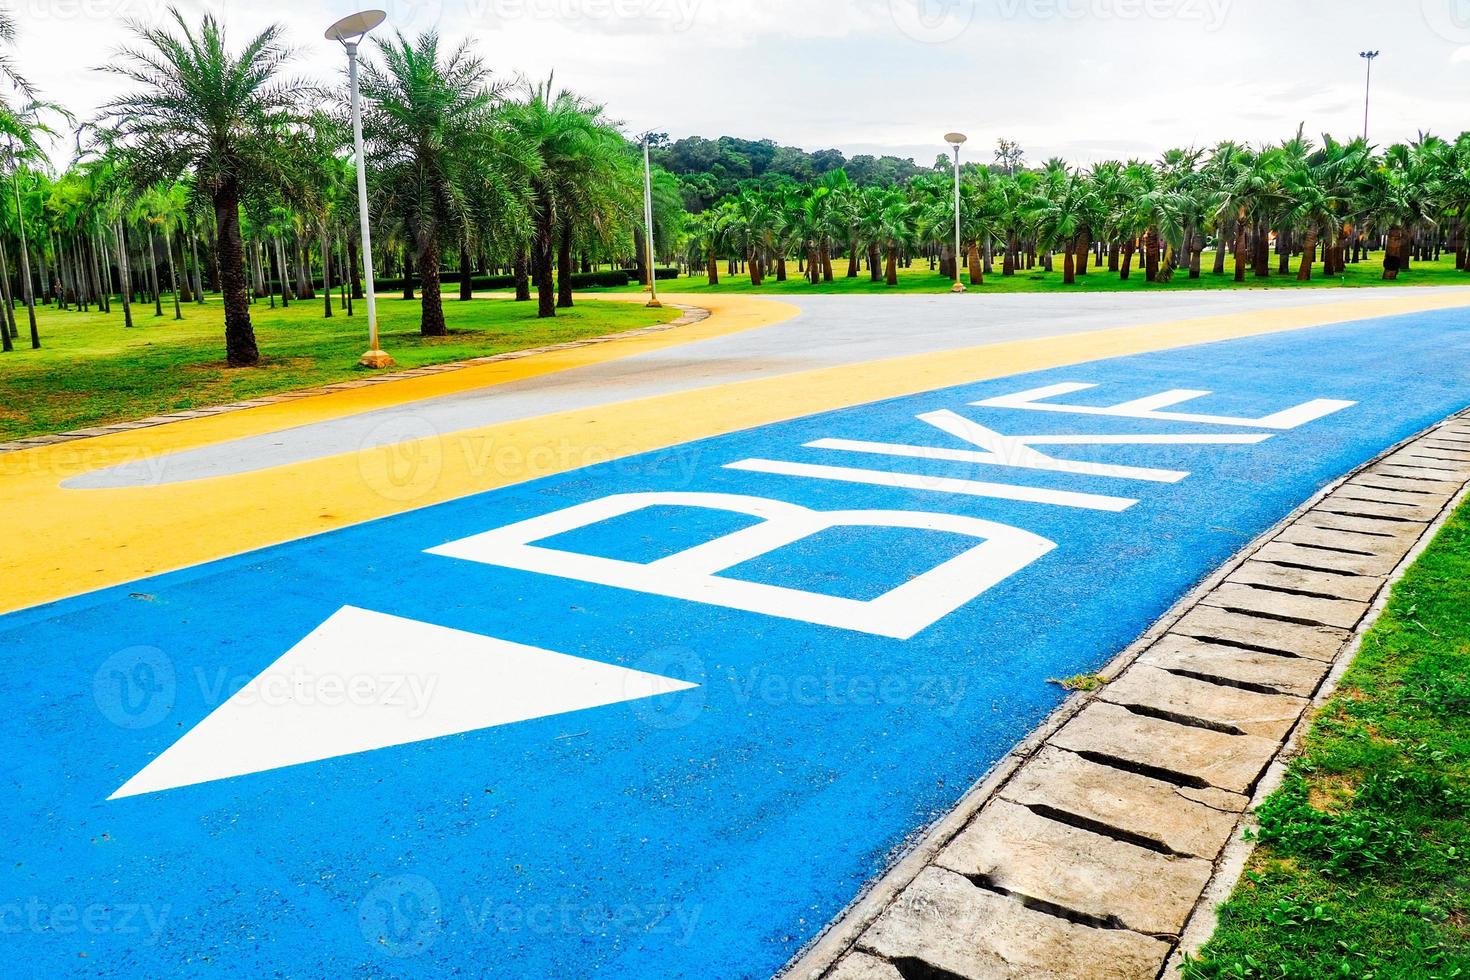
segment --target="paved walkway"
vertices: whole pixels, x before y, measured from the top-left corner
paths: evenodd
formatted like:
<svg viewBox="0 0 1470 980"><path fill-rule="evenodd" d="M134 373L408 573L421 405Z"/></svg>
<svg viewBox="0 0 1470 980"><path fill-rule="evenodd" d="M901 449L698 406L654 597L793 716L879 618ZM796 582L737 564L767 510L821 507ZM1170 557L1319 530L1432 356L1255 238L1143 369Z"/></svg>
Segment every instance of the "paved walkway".
<svg viewBox="0 0 1470 980"><path fill-rule="evenodd" d="M778 971L1064 701L1052 679L1103 667L1207 575L1333 480L1470 402L1470 315L1462 292L1230 294L1242 312L1179 320L1180 309L1097 296L1090 332L1024 325L994 303L893 296L878 309L718 300L708 321L675 331L0 456L0 503L28 517L0 559L6 602L22 609L0 619L0 733L14 800L0 820L13 859L0 875L0 901L16 895L15 960L54 974L80 958L101 975L160 974L220 963L245 973L438 975L491 968L506 975L759 976ZM1093 707L1174 725L1184 708L1128 702L1124 684ZM1244 794L1254 780L1244 765L1199 774L1195 789ZM1398 485L1359 490L1353 513L1401 505ZM1269 581L1237 581L1222 617L1272 591ZM857 945L901 974L928 953ZM531 378L556 385L559 411L537 412ZM1142 935L1173 921L1129 920L1098 899L1094 906ZM353 444L353 418L402 427ZM276 440L277 465L261 469L249 451ZM871 359L904 330L903 356Z"/></svg>

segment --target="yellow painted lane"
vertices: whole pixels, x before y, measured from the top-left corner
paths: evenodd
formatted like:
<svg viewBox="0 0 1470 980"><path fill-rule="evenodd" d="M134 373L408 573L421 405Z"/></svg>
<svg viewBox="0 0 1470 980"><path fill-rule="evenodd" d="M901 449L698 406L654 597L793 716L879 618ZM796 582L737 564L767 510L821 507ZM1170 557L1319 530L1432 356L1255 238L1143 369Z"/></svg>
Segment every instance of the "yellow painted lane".
<svg viewBox="0 0 1470 980"><path fill-rule="evenodd" d="M741 297L691 296L713 316L690 327L410 380L354 389L207 418L0 455L0 506L12 518L0 561L0 611L8 611L581 466L793 417L988 378L1112 357L1337 322L1466 305L1463 293L1380 298L1174 321L975 347L758 379L480 427L430 438L209 480L104 490L67 490L59 484L84 472L191 448L537 376L776 322L798 312L789 305Z"/></svg>

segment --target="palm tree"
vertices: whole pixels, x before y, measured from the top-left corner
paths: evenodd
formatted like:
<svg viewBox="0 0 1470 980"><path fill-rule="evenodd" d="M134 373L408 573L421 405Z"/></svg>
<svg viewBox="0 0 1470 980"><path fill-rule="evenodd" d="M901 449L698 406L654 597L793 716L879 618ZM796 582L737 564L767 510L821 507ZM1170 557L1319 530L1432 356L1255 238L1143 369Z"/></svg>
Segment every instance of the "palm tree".
<svg viewBox="0 0 1470 980"><path fill-rule="evenodd" d="M1067 173L1049 189L1052 192L1034 195L1028 206L1028 218L1036 226L1039 243L1045 248L1063 251L1063 283L1070 285L1076 281L1076 256L1078 243L1088 234L1088 223L1094 211L1093 190L1086 178L1078 173Z"/></svg>
<svg viewBox="0 0 1470 980"><path fill-rule="evenodd" d="M195 187L211 201L214 212L224 306L226 356L230 366L253 366L259 363L259 352L249 314L239 210L244 195L251 190L278 187L284 183L283 149L298 118L303 87L277 78L289 56L278 24L265 28L236 53L229 49L222 24L206 13L196 29L186 23L179 9L170 7L169 14L179 33L135 24L139 46L124 48L116 59L102 69L134 82L139 88L104 105L99 120L114 127L134 181L141 186L193 174Z"/></svg>
<svg viewBox="0 0 1470 980"><path fill-rule="evenodd" d="M529 209L533 231L531 246L532 277L538 287L538 317L555 316L556 303L552 272L553 251L564 261L562 280L569 291L572 240L578 227L611 238L615 227L633 227L638 265L643 263L641 208L641 159L635 167L631 147L603 115L603 108L565 90L552 97L552 78L528 91L525 101L507 105L505 119L526 155L521 171L527 183Z"/></svg>
<svg viewBox="0 0 1470 980"><path fill-rule="evenodd" d="M874 231L877 239L885 251L885 283L889 286L898 286L897 261L899 250L910 244L915 234L915 223L910 203L901 191L894 189L885 191L876 197L878 208L874 224Z"/></svg>
<svg viewBox="0 0 1470 980"><path fill-rule="evenodd" d="M441 295L441 246L447 241L459 245L470 222L472 196L482 180L515 179L513 167L507 167L508 132L496 115L502 101L502 88L492 81L490 70L466 42L448 53L441 52L439 35L431 29L411 42L400 33L377 43L381 64L368 62L363 71L362 92L371 105L363 120L369 163L375 171L379 212L399 218L416 257L422 292L421 333L426 336L447 335Z"/></svg>

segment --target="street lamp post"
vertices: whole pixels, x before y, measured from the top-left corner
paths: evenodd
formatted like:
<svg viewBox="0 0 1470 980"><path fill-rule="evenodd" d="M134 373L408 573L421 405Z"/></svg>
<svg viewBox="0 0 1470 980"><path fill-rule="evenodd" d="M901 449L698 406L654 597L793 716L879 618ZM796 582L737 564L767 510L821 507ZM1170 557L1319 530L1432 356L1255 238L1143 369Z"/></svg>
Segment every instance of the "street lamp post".
<svg viewBox="0 0 1470 980"><path fill-rule="evenodd" d="M967 139L967 135L957 132L946 133L945 140L953 146L954 164L954 212L955 216L954 229L955 233L954 268L954 283L951 292L964 292L966 288L961 280L960 273L961 226L960 211L960 164L959 159L960 147Z"/></svg>
<svg viewBox="0 0 1470 980"><path fill-rule="evenodd" d="M648 278L648 288L650 298L646 306L652 308L660 308L662 305L657 296L656 281L656 269L654 263L654 248L651 191L651 170L649 156L649 134L645 133L643 139L643 152L645 169L644 205L646 254L645 261Z"/></svg>
<svg viewBox="0 0 1470 980"><path fill-rule="evenodd" d="M1369 98L1371 86L1371 68L1372 62L1381 53L1377 50L1360 52L1360 57L1366 60L1367 66L1365 82L1365 92L1363 138L1366 144L1368 138Z"/></svg>
<svg viewBox="0 0 1470 980"><path fill-rule="evenodd" d="M348 16L333 24L325 33L325 38L343 43L348 59L350 95L356 165L363 272L369 331L369 349L359 360L359 364L373 368L384 368L393 364L392 358L380 348L376 312L370 229L358 78L358 45L362 38L386 18L385 12L378 10L366 10Z"/></svg>

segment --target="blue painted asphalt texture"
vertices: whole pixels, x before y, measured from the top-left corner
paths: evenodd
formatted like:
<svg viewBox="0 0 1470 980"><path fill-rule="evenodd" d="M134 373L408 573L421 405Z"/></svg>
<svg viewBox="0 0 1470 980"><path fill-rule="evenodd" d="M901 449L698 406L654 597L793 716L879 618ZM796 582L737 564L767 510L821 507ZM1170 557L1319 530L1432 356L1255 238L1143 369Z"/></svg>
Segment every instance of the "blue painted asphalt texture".
<svg viewBox="0 0 1470 980"><path fill-rule="evenodd" d="M1064 698L1047 679L1098 669L1208 572L1334 477L1470 402L1470 312L1452 311L1367 321L1090 363L900 398L746 431L486 493L0 618L0 731L5 779L0 914L7 974L360 976L707 977L770 975L839 911L915 832L946 809ZM898 640L429 555L435 545L611 493L655 490L710 491L764 496L821 509L931 510L1001 521L1056 541L1058 548L908 640ZM345 604L698 682L687 691L109 802L106 797L239 687ZM1182 483L1160 484L800 448L823 436L961 447L914 416L946 408L1005 433L1223 433L1255 430L968 407L970 401L1068 380L1101 385L1060 400L1103 405L1179 387L1216 392L1177 410L1260 416L1316 397L1360 404L1252 446L1042 447L1057 456L1192 470ZM867 599L954 554L956 539L943 533L844 530L825 533L726 574ZM751 456L926 473L1139 498L1121 514L733 471L721 465ZM733 529L742 522L715 512L657 510L565 535L557 545L641 562Z"/></svg>

